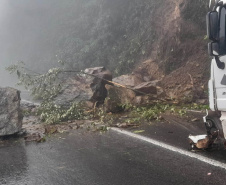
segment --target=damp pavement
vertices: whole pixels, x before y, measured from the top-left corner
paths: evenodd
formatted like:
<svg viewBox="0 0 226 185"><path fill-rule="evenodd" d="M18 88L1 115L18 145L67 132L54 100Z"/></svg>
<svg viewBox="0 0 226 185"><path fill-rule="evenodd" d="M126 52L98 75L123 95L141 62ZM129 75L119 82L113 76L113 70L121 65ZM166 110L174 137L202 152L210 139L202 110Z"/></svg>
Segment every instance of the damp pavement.
<svg viewBox="0 0 226 185"><path fill-rule="evenodd" d="M23 138L10 137L8 138L0 138L0 185L100 185L180 185L225 184L226 180L226 170L187 156L168 150L156 145L143 141L138 138L134 138L112 130L105 132L91 132L80 129L61 134L55 134L47 137L47 141L43 143L25 142ZM187 152L189 147L187 138L189 134L203 134L205 130L201 122L188 123L172 118L167 118L168 122L159 122L146 125L145 124L138 128L130 128L126 130L132 133L136 133L147 138L151 138L183 150ZM202 152L196 153L207 158L219 161L222 165L226 165L226 151L220 151ZM30 101L27 94L23 92L22 97Z"/></svg>
<svg viewBox="0 0 226 185"><path fill-rule="evenodd" d="M226 170L219 167L215 167L196 159L185 156L138 139L130 137L112 130L105 132L90 132L79 129L71 131L67 133L53 135L47 139L45 143L27 143L21 138L1 138L0 143L0 184L15 185L147 185L161 185L212 184L225 184L226 178ZM165 134L166 139L171 138L173 133L164 133L159 131L159 135ZM148 130L141 134L149 137L150 131ZM158 128L154 124L153 129ZM177 146L183 148L182 144ZM176 140L173 144L177 145ZM173 142L173 138L169 143Z"/></svg>

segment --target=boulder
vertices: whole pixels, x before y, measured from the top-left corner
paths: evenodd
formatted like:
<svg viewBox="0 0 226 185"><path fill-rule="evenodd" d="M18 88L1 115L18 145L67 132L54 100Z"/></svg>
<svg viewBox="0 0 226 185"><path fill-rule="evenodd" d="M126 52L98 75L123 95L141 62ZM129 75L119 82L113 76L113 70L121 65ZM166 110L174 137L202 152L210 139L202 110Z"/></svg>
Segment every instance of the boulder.
<svg viewBox="0 0 226 185"><path fill-rule="evenodd" d="M129 104L133 104L136 96L135 92L129 89L124 88L120 87L118 87L110 85L106 85L106 87L108 94L107 98L105 100L104 107L106 112L114 112L112 113L118 112L122 110L123 105Z"/></svg>
<svg viewBox="0 0 226 185"><path fill-rule="evenodd" d="M114 78L112 81L119 84L129 87L134 87L142 83L143 81L144 83L144 81L141 76L133 74L129 75L124 75Z"/></svg>
<svg viewBox="0 0 226 185"><path fill-rule="evenodd" d="M112 81L112 73L108 70L104 68L106 67L98 67L94 68L90 68L85 70L84 72L87 74L88 74L87 79L91 79L87 81L90 82L90 87L93 93L91 98L89 99L93 102L98 102L99 104L103 104L105 99L107 96L107 90L105 87L106 84L111 84L110 81ZM88 76L91 75L93 76Z"/></svg>
<svg viewBox="0 0 226 185"><path fill-rule="evenodd" d="M18 90L11 88L0 88L0 136L11 135L16 133L20 131L22 127L22 118L23 120L22 112L20 108L20 93Z"/></svg>
<svg viewBox="0 0 226 185"><path fill-rule="evenodd" d="M66 79L63 86L63 90L61 94L55 99L55 103L59 105L70 106L71 102L76 102L78 103L83 102L87 105L93 104L97 102L97 105L104 103L104 101L107 95L107 91L105 87L105 85L110 83L109 82L107 82L112 80L112 76L111 72L103 67L97 67L93 68L89 68L84 70L84 74L80 75L75 75L72 77Z"/></svg>
<svg viewBox="0 0 226 185"><path fill-rule="evenodd" d="M106 88L108 92L108 95L105 101L104 105L106 112L118 112L122 110L123 105L141 105L141 104L145 105L157 100L160 99L165 96L165 92L164 91L161 87L157 86L159 82L158 80L154 80L156 81L144 82L143 82L130 89L130 88L119 87L111 85L106 85ZM122 83L118 81L119 84L123 84Z"/></svg>
<svg viewBox="0 0 226 185"><path fill-rule="evenodd" d="M138 85L133 88L135 91L137 95L143 95L143 93L146 94L157 94L157 83L160 81L154 80L156 81L144 82Z"/></svg>

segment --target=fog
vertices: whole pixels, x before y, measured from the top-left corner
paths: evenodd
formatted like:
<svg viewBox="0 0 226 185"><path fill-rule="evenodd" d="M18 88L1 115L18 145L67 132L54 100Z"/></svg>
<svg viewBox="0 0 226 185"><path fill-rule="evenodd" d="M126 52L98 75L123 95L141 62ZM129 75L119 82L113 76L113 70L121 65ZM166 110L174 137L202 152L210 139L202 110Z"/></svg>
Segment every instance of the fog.
<svg viewBox="0 0 226 185"><path fill-rule="evenodd" d="M24 61L28 67L38 71L44 70L51 66L49 61L57 60L52 56L55 56L54 52L55 50L53 40L50 40L49 35L45 33L51 28L51 23L48 18L50 15L50 11L49 11L51 3L45 0L5 0L1 0L0 7L0 65L1 63L0 72L0 87L11 86L15 87L15 85L17 80L15 76L9 74L9 72L5 70L6 67L19 61Z"/></svg>
<svg viewBox="0 0 226 185"><path fill-rule="evenodd" d="M76 71L91 67L104 66L110 70L115 76L130 73L136 63L147 58L150 53L152 42L147 42L147 40L154 40L155 35L150 25L150 21L154 7L158 6L161 2L153 0L143 0L140 2L137 0L85 0L68 0L64 1L60 0L0 0L0 86L14 86L17 80L15 76L10 75L4 68L19 61L25 62L27 68L43 73L52 67L58 65L57 61L61 60L65 62L67 67Z"/></svg>
<svg viewBox="0 0 226 185"><path fill-rule="evenodd" d="M0 7L0 46L0 65L1 63L0 72L0 86L7 86L10 84L12 84L12 80L11 78L5 70L4 70L6 66L8 66L10 63L10 56L9 52L11 47L9 42L10 38L8 36L7 31L8 25L7 18L9 15L10 11L9 1L5 0L1 0Z"/></svg>

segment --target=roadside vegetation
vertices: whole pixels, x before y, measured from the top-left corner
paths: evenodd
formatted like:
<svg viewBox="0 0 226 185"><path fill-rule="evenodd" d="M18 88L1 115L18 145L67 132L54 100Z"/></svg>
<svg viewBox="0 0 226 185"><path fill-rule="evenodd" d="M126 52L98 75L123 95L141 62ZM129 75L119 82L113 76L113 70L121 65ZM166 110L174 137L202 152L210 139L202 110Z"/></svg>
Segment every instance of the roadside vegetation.
<svg viewBox="0 0 226 185"><path fill-rule="evenodd" d="M163 119L162 114L166 113L175 115L180 116L186 116L187 110L203 110L208 109L208 106L195 104L179 105L169 104L160 102L143 105L139 105L135 106L130 104L125 104L119 105L121 111L115 114L111 113L106 113L104 105L98 108L94 106L92 109L88 109L81 104L72 102L70 106L66 107L55 104L54 99L56 97L60 94L62 90L61 83L62 74L64 71L64 66L57 68L50 69L46 74L41 74L35 73L25 67L23 62L19 62L18 64L11 65L6 69L11 73L17 74L19 81L19 85L22 85L29 89L34 98L41 100L40 106L32 114L39 117L41 121L47 124L57 124L75 120L97 120L102 123L108 126L115 126L118 124L123 123L127 126L132 126L141 124L142 122L159 121ZM23 113L27 116L32 112L27 111Z"/></svg>
<svg viewBox="0 0 226 185"><path fill-rule="evenodd" d="M209 109L208 105L199 105L195 103L192 104L176 105L164 103L154 103L156 104L141 106L143 105L136 106L128 104L121 105L122 107L122 111L118 113L114 114L110 113L106 113L101 109L99 109L99 111L97 115L95 115L99 120L109 125L113 125L114 126L120 123L126 123L126 126L138 126L143 123L145 122L158 121L162 121L164 120L163 115L166 114L172 115L180 117L186 117L188 112L193 110L198 111L204 111L207 109Z"/></svg>
<svg viewBox="0 0 226 185"><path fill-rule="evenodd" d="M154 120L158 121L162 119L162 114L167 112L168 113L180 116L185 116L188 110L203 110L208 109L208 105L199 105L195 103L191 104L179 105L164 103L162 102L150 103L146 105L139 105L135 106L130 104L126 104L118 105L121 111L116 114L110 113L106 113L104 105L98 108L94 106L92 109L88 109L81 103L70 102L72 104L68 107L57 105L53 100L62 92L61 80L64 69L63 64L62 67L50 69L46 74L41 74L35 73L25 67L23 62L19 62L18 64L11 65L6 69L11 73L17 74L19 81L18 85L22 85L30 91L34 98L41 100L41 104L33 114L40 117L40 120L48 124L56 124L60 123L74 120L95 119L99 121L108 125L113 125L117 122L121 122L122 121L129 124L137 124ZM29 115L31 113L26 110L25 115Z"/></svg>

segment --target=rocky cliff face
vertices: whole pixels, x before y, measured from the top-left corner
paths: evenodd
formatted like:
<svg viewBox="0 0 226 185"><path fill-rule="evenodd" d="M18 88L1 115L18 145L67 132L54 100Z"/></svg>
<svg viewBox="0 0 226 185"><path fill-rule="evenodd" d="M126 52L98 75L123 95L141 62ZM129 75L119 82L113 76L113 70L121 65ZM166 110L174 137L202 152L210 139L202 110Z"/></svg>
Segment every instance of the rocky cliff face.
<svg viewBox="0 0 226 185"><path fill-rule="evenodd" d="M149 77L153 80L161 80L161 85L164 89L168 97L182 101L189 102L207 98L207 83L209 76L209 72L210 60L207 53L207 41L204 39L206 34L205 16L208 11L208 1L196 0L170 0L165 2L159 7L155 11L153 16L157 17L152 22L153 27L155 30L157 39L153 44L151 50L150 59L142 62L138 65L134 71L134 73L142 74L145 78Z"/></svg>

